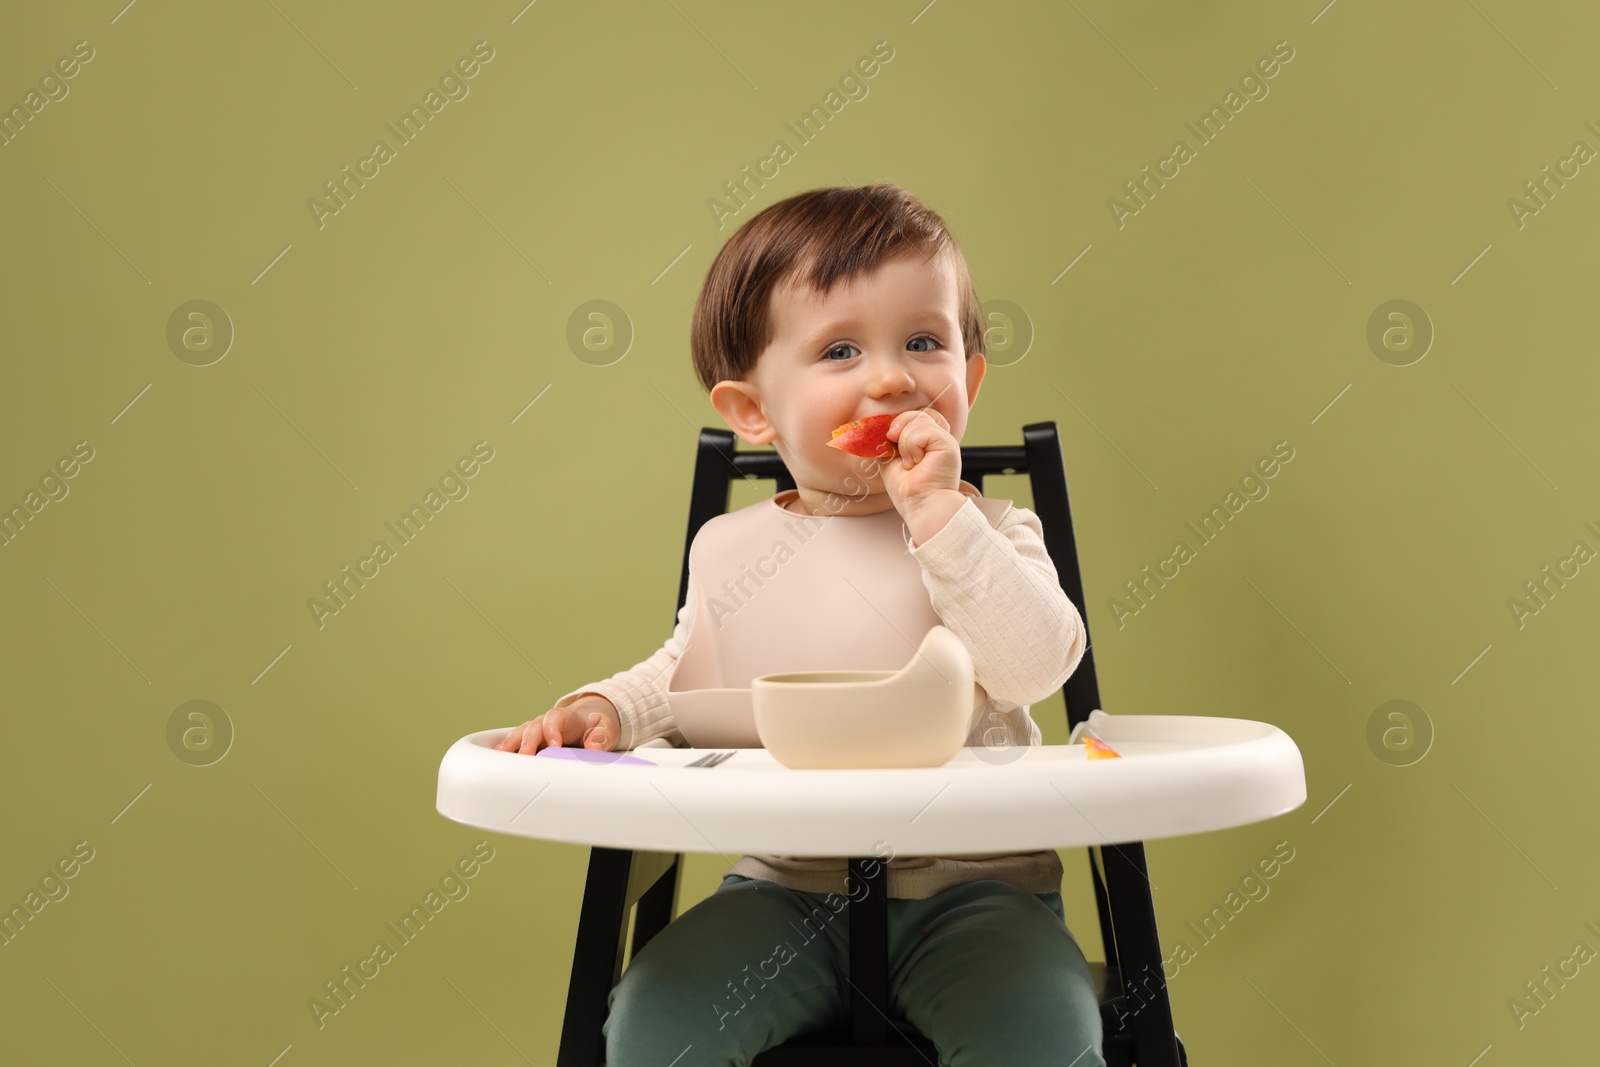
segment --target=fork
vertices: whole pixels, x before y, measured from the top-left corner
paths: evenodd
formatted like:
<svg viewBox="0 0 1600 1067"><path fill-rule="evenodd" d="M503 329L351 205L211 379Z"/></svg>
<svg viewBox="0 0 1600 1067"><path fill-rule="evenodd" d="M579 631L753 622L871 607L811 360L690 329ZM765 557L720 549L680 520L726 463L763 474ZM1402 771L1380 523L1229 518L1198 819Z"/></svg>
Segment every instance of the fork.
<svg viewBox="0 0 1600 1067"><path fill-rule="evenodd" d="M701 767L706 768L714 767L734 755L734 751L726 751L722 752L713 752L699 758L683 766L693 768Z"/></svg>

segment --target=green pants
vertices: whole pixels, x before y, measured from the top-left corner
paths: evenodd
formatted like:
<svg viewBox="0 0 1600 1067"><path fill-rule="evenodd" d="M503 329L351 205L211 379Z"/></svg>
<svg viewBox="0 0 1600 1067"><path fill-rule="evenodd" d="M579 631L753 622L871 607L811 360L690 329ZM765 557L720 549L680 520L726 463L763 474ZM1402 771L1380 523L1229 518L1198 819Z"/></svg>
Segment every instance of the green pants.
<svg viewBox="0 0 1600 1067"><path fill-rule="evenodd" d="M727 875L716 892L671 922L632 960L610 995L604 1029L608 1067L747 1067L754 1055L799 1035L849 1022L848 896L793 891L770 881ZM1059 892L1035 894L992 878L963 884L923 900L888 900L890 1015L908 1021L938 1047L941 1067L1103 1067L1101 1017L1087 962L1065 921Z"/></svg>

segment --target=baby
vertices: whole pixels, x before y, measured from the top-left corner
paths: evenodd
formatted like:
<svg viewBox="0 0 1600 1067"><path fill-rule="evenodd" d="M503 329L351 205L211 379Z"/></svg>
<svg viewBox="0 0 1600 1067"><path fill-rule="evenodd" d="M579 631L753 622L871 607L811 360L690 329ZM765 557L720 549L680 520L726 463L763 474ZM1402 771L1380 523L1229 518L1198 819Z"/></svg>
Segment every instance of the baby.
<svg viewBox="0 0 1600 1067"><path fill-rule="evenodd" d="M920 569L921 589L900 585L968 645L980 697L967 745L1036 745L1042 737L1027 708L1060 688L1084 655L1083 620L1060 587L1034 512L986 497L961 477L960 441L985 371L983 317L960 249L938 215L893 183L867 186L812 190L773 205L748 220L716 255L695 309L691 340L695 370L721 417L749 445L774 445L796 486L761 504L903 540L905 566ZM950 1067L998 1064L1103 1067L1101 1017L1087 963L1063 917L1060 858L1048 851L956 857L894 857L887 865L890 996L893 1011L934 1042ZM671 922L631 962L611 995L604 1028L611 1067L737 1065L795 1036L848 1023L848 923L832 923L846 888L845 860L746 855L727 872L718 890ZM563 695L546 713L510 731L496 748L526 754L563 744L622 751L659 736L681 743L666 691L694 623L694 573L673 639L637 667ZM834 427L876 414L889 414L893 457L863 459L829 446ZM907 633L908 651L888 667L901 668L923 635Z"/></svg>

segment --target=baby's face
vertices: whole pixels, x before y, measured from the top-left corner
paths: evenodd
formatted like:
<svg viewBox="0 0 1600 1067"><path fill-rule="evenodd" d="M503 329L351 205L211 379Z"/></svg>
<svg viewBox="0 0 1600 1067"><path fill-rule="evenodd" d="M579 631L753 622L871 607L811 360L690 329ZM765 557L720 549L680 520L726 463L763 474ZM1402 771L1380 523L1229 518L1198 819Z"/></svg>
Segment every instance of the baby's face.
<svg viewBox="0 0 1600 1067"><path fill-rule="evenodd" d="M980 353L966 359L954 273L943 256L926 263L919 252L883 262L875 271L835 287L825 298L808 290L786 287L774 291L771 301L773 336L746 382L722 382L713 390L712 401L743 440L753 444L773 443L808 503L814 504L826 493L854 496L886 494L876 461L855 457L829 446L834 427L872 415L929 407L943 416L959 442L986 366Z"/></svg>

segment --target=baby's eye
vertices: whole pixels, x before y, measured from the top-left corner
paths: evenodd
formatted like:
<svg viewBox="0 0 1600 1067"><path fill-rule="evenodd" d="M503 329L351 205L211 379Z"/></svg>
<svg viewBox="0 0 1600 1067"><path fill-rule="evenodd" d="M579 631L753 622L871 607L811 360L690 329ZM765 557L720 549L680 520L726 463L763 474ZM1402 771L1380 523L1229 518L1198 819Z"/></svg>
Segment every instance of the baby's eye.
<svg viewBox="0 0 1600 1067"><path fill-rule="evenodd" d="M907 345L914 344L920 341L927 343L930 347L919 349L915 349L915 351L924 352L931 351L932 347L936 347L939 344L938 339L929 335L924 336L912 339Z"/></svg>
<svg viewBox="0 0 1600 1067"><path fill-rule="evenodd" d="M845 350L854 351L853 346L847 345L838 345L825 351L824 356L824 361L838 362L842 360L833 360L828 358L835 352Z"/></svg>

